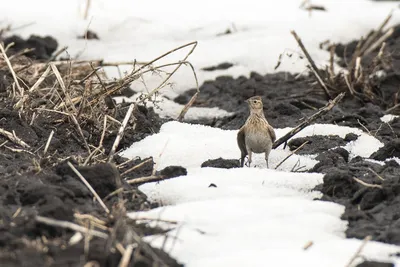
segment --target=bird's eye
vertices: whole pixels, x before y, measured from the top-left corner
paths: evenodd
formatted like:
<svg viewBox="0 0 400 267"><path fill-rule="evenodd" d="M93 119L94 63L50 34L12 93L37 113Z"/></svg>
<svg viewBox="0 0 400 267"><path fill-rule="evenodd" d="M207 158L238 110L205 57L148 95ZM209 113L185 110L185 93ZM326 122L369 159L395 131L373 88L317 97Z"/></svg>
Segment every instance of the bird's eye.
<svg viewBox="0 0 400 267"><path fill-rule="evenodd" d="M257 102L258 101L254 100L253 103L256 104Z"/></svg>

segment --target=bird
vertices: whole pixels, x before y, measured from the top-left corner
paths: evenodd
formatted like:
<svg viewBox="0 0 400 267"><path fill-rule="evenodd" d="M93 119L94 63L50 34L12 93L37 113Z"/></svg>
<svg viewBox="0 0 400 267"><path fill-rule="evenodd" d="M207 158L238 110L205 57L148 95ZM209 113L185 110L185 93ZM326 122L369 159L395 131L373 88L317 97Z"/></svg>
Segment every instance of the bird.
<svg viewBox="0 0 400 267"><path fill-rule="evenodd" d="M249 168L252 161L252 153L264 153L267 166L269 168L268 160L270 152L271 152L272 146L276 139L276 135L274 129L268 122L264 114L263 108L263 104L261 96L254 96L246 100L248 104L250 110L250 114L244 125L240 128L237 134L237 143L241 152L241 167L245 166L244 165L244 159L248 154L248 162L247 163Z"/></svg>

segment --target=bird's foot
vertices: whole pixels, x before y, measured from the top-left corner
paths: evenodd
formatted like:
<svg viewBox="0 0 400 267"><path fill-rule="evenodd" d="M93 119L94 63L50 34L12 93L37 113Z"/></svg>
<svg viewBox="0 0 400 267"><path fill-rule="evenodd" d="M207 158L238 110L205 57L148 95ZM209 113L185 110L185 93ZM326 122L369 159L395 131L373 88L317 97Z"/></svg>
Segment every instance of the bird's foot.
<svg viewBox="0 0 400 267"><path fill-rule="evenodd" d="M251 161L249 160L244 164L248 167L252 166L251 165Z"/></svg>

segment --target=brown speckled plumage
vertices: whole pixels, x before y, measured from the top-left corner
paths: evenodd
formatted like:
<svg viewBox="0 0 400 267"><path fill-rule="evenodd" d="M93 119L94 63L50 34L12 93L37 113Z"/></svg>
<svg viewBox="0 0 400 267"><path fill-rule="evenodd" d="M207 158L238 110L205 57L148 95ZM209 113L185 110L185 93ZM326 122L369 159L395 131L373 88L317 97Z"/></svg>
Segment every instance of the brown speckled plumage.
<svg viewBox="0 0 400 267"><path fill-rule="evenodd" d="M237 135L237 141L239 148L241 151L241 166L244 167L244 159L248 154L248 166L250 166L252 159L252 153L265 153L265 158L268 168L268 159L272 146L276 139L276 136L273 128L268 122L265 117L263 110L263 105L262 100L260 96L255 96L248 99L247 102L249 105L250 110L250 114L246 122L240 129Z"/></svg>

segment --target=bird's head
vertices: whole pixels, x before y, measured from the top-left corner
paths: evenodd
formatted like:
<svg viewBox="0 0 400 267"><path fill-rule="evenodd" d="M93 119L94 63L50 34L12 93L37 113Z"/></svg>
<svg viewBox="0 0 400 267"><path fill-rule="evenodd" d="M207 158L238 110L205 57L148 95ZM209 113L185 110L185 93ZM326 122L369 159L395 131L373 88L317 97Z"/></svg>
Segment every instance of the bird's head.
<svg viewBox="0 0 400 267"><path fill-rule="evenodd" d="M250 110L263 110L263 106L262 99L260 96L254 96L246 100L250 108Z"/></svg>

